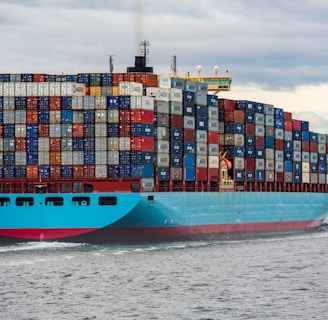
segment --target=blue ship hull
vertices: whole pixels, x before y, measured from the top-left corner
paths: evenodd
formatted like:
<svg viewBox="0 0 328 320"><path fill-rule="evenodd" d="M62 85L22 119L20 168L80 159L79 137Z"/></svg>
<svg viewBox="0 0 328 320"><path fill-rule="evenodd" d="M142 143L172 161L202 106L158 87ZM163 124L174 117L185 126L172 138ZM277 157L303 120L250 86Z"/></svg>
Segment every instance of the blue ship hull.
<svg viewBox="0 0 328 320"><path fill-rule="evenodd" d="M10 199L0 207L1 216L0 229L1 242L34 241L66 241L98 243L126 243L168 241L190 239L198 239L267 234L276 234L314 230L318 228L327 215L328 211L328 197L323 193L233 192L161 192L159 193L109 193L79 194L59 194L63 201L58 205L47 202L50 194L2 194L2 199ZM33 205L27 202L17 206L17 201L19 197L33 198ZM99 203L99 197L115 199L112 203ZM73 197L83 199L87 197L89 201L79 203L72 201Z"/></svg>

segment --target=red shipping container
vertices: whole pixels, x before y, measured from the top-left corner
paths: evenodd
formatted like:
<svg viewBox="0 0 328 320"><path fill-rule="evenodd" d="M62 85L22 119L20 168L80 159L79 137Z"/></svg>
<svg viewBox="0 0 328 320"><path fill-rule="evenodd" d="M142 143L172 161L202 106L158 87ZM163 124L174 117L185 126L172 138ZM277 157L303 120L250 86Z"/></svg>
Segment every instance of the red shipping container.
<svg viewBox="0 0 328 320"><path fill-rule="evenodd" d="M157 75L156 74L142 73L140 79L142 84L148 87L157 87L158 85Z"/></svg>
<svg viewBox="0 0 328 320"><path fill-rule="evenodd" d="M95 166L93 165L85 165L83 168L84 172L83 173L85 179L91 179L95 177Z"/></svg>
<svg viewBox="0 0 328 320"><path fill-rule="evenodd" d="M90 88L88 85L85 89L85 95L89 96L90 94Z"/></svg>
<svg viewBox="0 0 328 320"><path fill-rule="evenodd" d="M38 129L38 136L41 137L49 137L50 128L49 124L39 124Z"/></svg>
<svg viewBox="0 0 328 320"><path fill-rule="evenodd" d="M3 138L3 126L4 125L0 124L0 138Z"/></svg>
<svg viewBox="0 0 328 320"><path fill-rule="evenodd" d="M52 152L61 151L61 138L50 138L49 141L49 151Z"/></svg>
<svg viewBox="0 0 328 320"><path fill-rule="evenodd" d="M39 177L39 170L38 165L27 165L26 168L26 175L27 179L38 179Z"/></svg>
<svg viewBox="0 0 328 320"><path fill-rule="evenodd" d="M206 168L197 168L196 171L196 180L199 181L207 181L208 177L208 169Z"/></svg>
<svg viewBox="0 0 328 320"><path fill-rule="evenodd" d="M219 109L224 110L235 110L236 102L235 100L225 99L219 99Z"/></svg>
<svg viewBox="0 0 328 320"><path fill-rule="evenodd" d="M79 137L83 138L84 136L84 125L82 124L74 123L72 126L72 136L75 138Z"/></svg>
<svg viewBox="0 0 328 320"><path fill-rule="evenodd" d="M284 112L284 120L286 121L290 121L291 123L292 119L292 113L290 112Z"/></svg>
<svg viewBox="0 0 328 320"><path fill-rule="evenodd" d="M61 166L59 165L52 165L54 166L50 166L50 178L53 179L60 179L61 177Z"/></svg>
<svg viewBox="0 0 328 320"><path fill-rule="evenodd" d="M154 138L152 137L131 137L130 140L130 147L131 151L154 151Z"/></svg>
<svg viewBox="0 0 328 320"><path fill-rule="evenodd" d="M213 181L217 181L219 177L219 169L215 168L208 168L208 180Z"/></svg>
<svg viewBox="0 0 328 320"><path fill-rule="evenodd" d="M130 111L130 121L133 123L139 123L150 124L154 124L154 111L152 110L145 110L135 109Z"/></svg>
<svg viewBox="0 0 328 320"><path fill-rule="evenodd" d="M15 151L19 151L26 152L26 138L16 138L15 141Z"/></svg>
<svg viewBox="0 0 328 320"><path fill-rule="evenodd" d="M120 84L118 83L126 80L124 80L125 74L123 73L112 73L112 86L117 86Z"/></svg>
<svg viewBox="0 0 328 320"><path fill-rule="evenodd" d="M119 136L122 137L129 137L130 135L131 127L130 129L130 124L120 124L119 127Z"/></svg>
<svg viewBox="0 0 328 320"><path fill-rule="evenodd" d="M255 139L255 146L258 148L264 148L265 146L265 138L261 136L256 136Z"/></svg>
<svg viewBox="0 0 328 320"><path fill-rule="evenodd" d="M278 182L284 182L284 173L277 173L276 171L275 176L275 181Z"/></svg>
<svg viewBox="0 0 328 320"><path fill-rule="evenodd" d="M214 131L208 131L208 143L213 144L218 144L219 142L219 133Z"/></svg>
<svg viewBox="0 0 328 320"><path fill-rule="evenodd" d="M45 80L45 74L33 74L33 82L44 82Z"/></svg>
<svg viewBox="0 0 328 320"><path fill-rule="evenodd" d="M131 117L131 114L129 110L119 110L119 122L123 124L129 124L131 120L130 121Z"/></svg>
<svg viewBox="0 0 328 320"><path fill-rule="evenodd" d="M309 152L310 152L310 146L309 142L302 141L302 151Z"/></svg>
<svg viewBox="0 0 328 320"><path fill-rule="evenodd" d="M275 138L275 143L274 145L276 150L283 151L284 149L284 140L276 139Z"/></svg>
<svg viewBox="0 0 328 320"><path fill-rule="evenodd" d="M181 115L171 115L170 118L171 127L174 128L182 128L183 126L183 116Z"/></svg>
<svg viewBox="0 0 328 320"><path fill-rule="evenodd" d="M74 165L73 168L73 178L76 179L83 179L84 177L84 166L82 165Z"/></svg>
<svg viewBox="0 0 328 320"><path fill-rule="evenodd" d="M318 143L316 142L310 142L310 152L317 153L318 151Z"/></svg>
<svg viewBox="0 0 328 320"><path fill-rule="evenodd" d="M60 110L61 108L61 98L57 96L53 96L49 97L49 109L52 110Z"/></svg>
<svg viewBox="0 0 328 320"><path fill-rule="evenodd" d="M255 124L251 124L247 123L246 126L246 131L245 129L246 135L255 135Z"/></svg>
<svg viewBox="0 0 328 320"><path fill-rule="evenodd" d="M130 73L128 74L127 75L127 81L132 82L136 82L136 78L134 73Z"/></svg>
<svg viewBox="0 0 328 320"><path fill-rule="evenodd" d="M292 121L285 121L284 124L284 129L287 131L292 131L293 129L293 125Z"/></svg>
<svg viewBox="0 0 328 320"><path fill-rule="evenodd" d="M255 158L246 158L245 161L245 167L247 170L251 170L255 169L255 165L256 163Z"/></svg>
<svg viewBox="0 0 328 320"><path fill-rule="evenodd" d="M38 110L38 97L27 97L26 102L26 109L29 110Z"/></svg>
<svg viewBox="0 0 328 320"><path fill-rule="evenodd" d="M26 114L26 123L29 124L38 124L38 111L36 110L29 110Z"/></svg>
<svg viewBox="0 0 328 320"><path fill-rule="evenodd" d="M195 142L196 135L196 131L193 129L184 129L184 141L187 142Z"/></svg>
<svg viewBox="0 0 328 320"><path fill-rule="evenodd" d="M292 120L293 125L293 129L296 130L301 131L301 127L302 129L301 125L303 123L299 120Z"/></svg>

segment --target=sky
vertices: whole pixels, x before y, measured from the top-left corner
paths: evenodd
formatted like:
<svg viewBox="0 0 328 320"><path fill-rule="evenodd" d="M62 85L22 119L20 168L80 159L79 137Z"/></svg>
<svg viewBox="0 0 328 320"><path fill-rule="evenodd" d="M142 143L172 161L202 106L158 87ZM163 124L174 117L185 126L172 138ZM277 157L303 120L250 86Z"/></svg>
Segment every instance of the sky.
<svg viewBox="0 0 328 320"><path fill-rule="evenodd" d="M0 0L0 73L50 73L105 72L109 70L108 55L112 55L114 60L114 72L125 72L127 66L134 66L134 56L140 54L140 42L144 40L149 42L149 65L154 67L154 73L169 74L173 55L177 56L177 70L182 77L188 72L192 75L197 75L196 66L202 65L201 75L206 76L213 76L213 67L218 66L221 73L228 71L232 78L231 92L220 92L219 98L242 99L271 104L293 114L294 119L310 121L310 130L321 133L328 133L328 66L327 62L328 44L328 1L324 0L170 0L163 1L153 0Z"/></svg>

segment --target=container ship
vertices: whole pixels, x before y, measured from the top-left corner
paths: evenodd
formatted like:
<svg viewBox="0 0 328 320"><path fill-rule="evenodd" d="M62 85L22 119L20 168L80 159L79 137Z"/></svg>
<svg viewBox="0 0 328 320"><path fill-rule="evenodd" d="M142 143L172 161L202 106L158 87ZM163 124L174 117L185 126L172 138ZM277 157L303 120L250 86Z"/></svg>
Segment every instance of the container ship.
<svg viewBox="0 0 328 320"><path fill-rule="evenodd" d="M317 230L328 213L327 135L309 131L309 122L293 119L292 114L272 105L254 101L221 99L217 92L230 90L231 77L227 75L206 78L170 76L153 73L153 68L146 65L146 54L135 57L135 67L127 67L127 72L85 73L70 75L32 74L0 74L0 243L12 243L24 241L55 241L101 243L130 243L208 239L285 234Z"/></svg>

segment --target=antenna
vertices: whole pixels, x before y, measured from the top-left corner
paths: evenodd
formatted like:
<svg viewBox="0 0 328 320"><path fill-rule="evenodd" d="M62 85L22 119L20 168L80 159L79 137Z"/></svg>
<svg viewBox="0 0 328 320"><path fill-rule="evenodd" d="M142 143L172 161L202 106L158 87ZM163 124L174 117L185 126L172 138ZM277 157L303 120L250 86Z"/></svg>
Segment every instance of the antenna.
<svg viewBox="0 0 328 320"><path fill-rule="evenodd" d="M117 56L116 55L112 55L111 54L107 55L109 58L109 72L112 73L113 73L114 66L113 65L113 56Z"/></svg>
<svg viewBox="0 0 328 320"><path fill-rule="evenodd" d="M149 64L149 57L148 59L149 51L149 47L150 45L148 41L145 40L143 41L138 45L141 47L140 52L141 50L141 55L143 55L145 59L146 65Z"/></svg>
<svg viewBox="0 0 328 320"><path fill-rule="evenodd" d="M171 70L172 71L174 76L176 76L177 72L177 62L176 55L175 55L172 57Z"/></svg>

